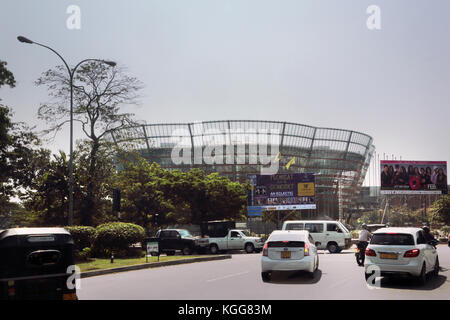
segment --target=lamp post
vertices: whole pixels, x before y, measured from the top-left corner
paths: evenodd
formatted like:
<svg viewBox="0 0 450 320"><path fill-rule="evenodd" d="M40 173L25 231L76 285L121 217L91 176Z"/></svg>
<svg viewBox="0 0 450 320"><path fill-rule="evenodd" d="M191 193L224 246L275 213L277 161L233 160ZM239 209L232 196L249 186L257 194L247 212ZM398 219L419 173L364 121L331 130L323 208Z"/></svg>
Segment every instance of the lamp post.
<svg viewBox="0 0 450 320"><path fill-rule="evenodd" d="M69 206L68 221L68 225L71 226L73 222L73 85L74 75L76 70L79 66L85 62L90 61L96 61L104 63L112 67L113 67L117 64L113 61L109 61L98 59L86 59L79 62L72 70L62 56L56 51L50 47L36 42L22 36L18 36L17 38L19 42L30 44L34 44L48 49L55 53L63 62L68 72L70 81L70 148L69 171Z"/></svg>

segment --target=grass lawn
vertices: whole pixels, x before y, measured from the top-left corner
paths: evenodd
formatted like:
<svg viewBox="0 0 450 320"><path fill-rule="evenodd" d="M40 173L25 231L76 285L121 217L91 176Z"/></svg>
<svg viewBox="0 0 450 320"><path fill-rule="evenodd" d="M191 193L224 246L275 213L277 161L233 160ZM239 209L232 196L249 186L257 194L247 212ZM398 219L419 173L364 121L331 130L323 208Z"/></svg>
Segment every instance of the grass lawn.
<svg viewBox="0 0 450 320"><path fill-rule="evenodd" d="M134 258L118 259L114 259L114 263L110 263L110 259L94 259L90 261L86 262L78 263L77 265L81 270L81 272L97 270L102 269L107 269L127 266L141 264L146 263L146 257L140 258ZM159 262L164 261L184 259L200 257L207 257L207 255L200 256L159 256ZM158 257L150 256L148 258L148 263L158 262Z"/></svg>

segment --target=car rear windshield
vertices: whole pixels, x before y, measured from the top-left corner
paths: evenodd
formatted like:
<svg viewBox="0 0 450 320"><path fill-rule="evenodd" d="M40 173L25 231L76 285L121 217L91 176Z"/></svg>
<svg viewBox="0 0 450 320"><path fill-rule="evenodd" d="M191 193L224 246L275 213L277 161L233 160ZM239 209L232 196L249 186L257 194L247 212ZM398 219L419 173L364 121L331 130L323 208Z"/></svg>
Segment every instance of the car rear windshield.
<svg viewBox="0 0 450 320"><path fill-rule="evenodd" d="M290 223L286 224L285 230L304 230L304 224L302 223Z"/></svg>
<svg viewBox="0 0 450 320"><path fill-rule="evenodd" d="M274 247L272 248L281 247L303 247L305 246L303 241L269 241L268 243L268 247Z"/></svg>
<svg viewBox="0 0 450 320"><path fill-rule="evenodd" d="M412 235L408 234L390 234L378 233L373 235L370 244L381 245L414 245L414 239Z"/></svg>

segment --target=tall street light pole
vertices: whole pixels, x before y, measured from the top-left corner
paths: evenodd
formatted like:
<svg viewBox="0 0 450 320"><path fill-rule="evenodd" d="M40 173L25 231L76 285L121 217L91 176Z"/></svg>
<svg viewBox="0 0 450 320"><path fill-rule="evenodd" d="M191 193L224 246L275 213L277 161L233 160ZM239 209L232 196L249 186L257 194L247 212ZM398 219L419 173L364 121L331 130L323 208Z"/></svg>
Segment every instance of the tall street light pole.
<svg viewBox="0 0 450 320"><path fill-rule="evenodd" d="M69 172L69 201L68 224L70 227L73 223L73 190L74 186L73 175L73 83L75 72L78 67L85 62L90 61L96 61L104 63L112 67L113 67L117 64L115 62L98 59L86 59L79 62L72 70L62 56L58 52L51 48L47 46L28 39L28 38L21 36L16 37L20 42L30 44L34 44L48 49L55 53L63 62L67 70L69 75L70 85L70 149Z"/></svg>

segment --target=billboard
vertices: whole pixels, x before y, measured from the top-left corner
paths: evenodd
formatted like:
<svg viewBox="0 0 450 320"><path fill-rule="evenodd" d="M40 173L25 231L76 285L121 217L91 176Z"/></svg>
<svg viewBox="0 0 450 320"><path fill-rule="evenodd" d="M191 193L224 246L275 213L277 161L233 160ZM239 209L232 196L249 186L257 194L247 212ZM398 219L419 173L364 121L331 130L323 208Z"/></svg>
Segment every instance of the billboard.
<svg viewBox="0 0 450 320"><path fill-rule="evenodd" d="M437 194L448 193L447 174L447 165L446 161L407 161L385 160L380 160L381 184L381 194Z"/></svg>
<svg viewBox="0 0 450 320"><path fill-rule="evenodd" d="M316 209L315 198L315 177L313 173L296 173L292 174L256 175L249 175L250 183L252 187L248 199L249 214L256 215L265 210L281 210Z"/></svg>

